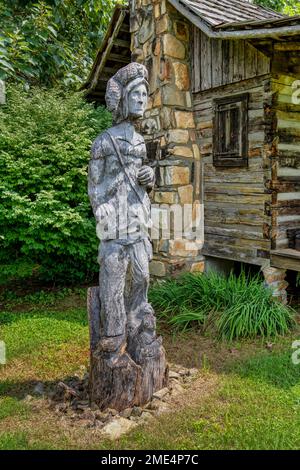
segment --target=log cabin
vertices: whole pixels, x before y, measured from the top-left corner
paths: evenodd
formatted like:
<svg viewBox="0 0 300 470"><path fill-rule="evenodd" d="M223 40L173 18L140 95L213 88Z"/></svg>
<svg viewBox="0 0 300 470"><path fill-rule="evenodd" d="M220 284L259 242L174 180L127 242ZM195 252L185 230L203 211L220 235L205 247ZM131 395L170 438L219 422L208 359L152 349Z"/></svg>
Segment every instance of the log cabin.
<svg viewBox="0 0 300 470"><path fill-rule="evenodd" d="M162 277L184 271L203 272L209 266L230 262L241 262L259 266L264 275L266 284L273 288L274 295L286 302L286 270L300 271L300 16L289 17L245 0L130 0L129 6L116 6L107 33L84 87L87 99L103 105L107 80L121 67L132 61L142 62L149 70L150 98L141 129L146 138L149 158L156 169L156 186L152 196L153 204L199 204L203 207L204 241L191 241L188 237L154 241L154 259L151 266L153 276Z"/></svg>

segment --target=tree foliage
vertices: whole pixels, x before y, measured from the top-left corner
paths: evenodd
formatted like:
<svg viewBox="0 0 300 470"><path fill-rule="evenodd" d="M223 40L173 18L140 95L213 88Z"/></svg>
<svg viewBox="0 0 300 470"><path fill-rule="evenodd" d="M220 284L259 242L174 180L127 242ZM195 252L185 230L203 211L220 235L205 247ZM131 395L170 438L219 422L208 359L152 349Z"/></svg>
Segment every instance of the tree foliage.
<svg viewBox="0 0 300 470"><path fill-rule="evenodd" d="M100 107L96 109L91 105L86 103L78 93L70 92L66 93L55 89L49 90L31 89L29 93L25 93L21 86L9 85L7 105L0 107L0 261L2 273L13 274L22 270L27 274L26 267L29 262L39 270L40 275L49 279L82 280L90 273L98 270L96 261L97 243L94 220L87 195L87 168L91 143L95 136L110 124L110 114Z"/></svg>
<svg viewBox="0 0 300 470"><path fill-rule="evenodd" d="M86 76L94 57L103 37L103 32L108 24L115 0L12 0L8 2L0 0L0 78L21 81L29 85L48 85L63 84L67 86L76 85Z"/></svg>
<svg viewBox="0 0 300 470"><path fill-rule="evenodd" d="M299 0L254 0L254 3L283 13L291 16L300 14L300 7Z"/></svg>
<svg viewBox="0 0 300 470"><path fill-rule="evenodd" d="M93 59L100 44L116 0L9 0L0 0L0 78L22 81L29 85L48 85L63 84L67 86L74 86L83 80L90 69ZM300 13L299 1L295 0L253 0L258 4L293 15ZM125 0L118 0L118 4Z"/></svg>

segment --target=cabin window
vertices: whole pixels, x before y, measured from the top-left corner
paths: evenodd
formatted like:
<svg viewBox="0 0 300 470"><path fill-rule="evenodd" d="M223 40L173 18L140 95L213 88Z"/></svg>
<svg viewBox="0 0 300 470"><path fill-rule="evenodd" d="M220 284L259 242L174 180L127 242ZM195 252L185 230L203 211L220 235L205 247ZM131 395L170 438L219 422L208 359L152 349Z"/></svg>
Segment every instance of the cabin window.
<svg viewBox="0 0 300 470"><path fill-rule="evenodd" d="M248 94L241 95L222 99L216 99L214 102L214 142L213 161L215 166L223 166L234 167L247 166L248 162Z"/></svg>

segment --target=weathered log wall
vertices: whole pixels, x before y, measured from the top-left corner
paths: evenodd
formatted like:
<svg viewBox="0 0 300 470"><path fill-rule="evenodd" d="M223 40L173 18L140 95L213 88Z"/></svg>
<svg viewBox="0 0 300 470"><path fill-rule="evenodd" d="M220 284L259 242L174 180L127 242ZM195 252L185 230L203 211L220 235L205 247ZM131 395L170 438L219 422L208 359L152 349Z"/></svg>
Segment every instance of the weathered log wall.
<svg viewBox="0 0 300 470"><path fill-rule="evenodd" d="M271 203L271 193L267 186L267 182L271 179L271 169L270 158L272 150L274 128L274 117L272 111L272 104L271 75L266 75L198 93L194 95L194 106L199 146L204 168L204 202L205 224L205 241L203 254L261 265L268 259L271 247L270 235L271 217L268 209ZM232 96L242 93L249 93L248 120L248 167L226 168L218 168L213 165L213 126L214 110L213 99Z"/></svg>
<svg viewBox="0 0 300 470"><path fill-rule="evenodd" d="M267 51L266 55L247 41L226 41L211 39L194 27L194 40L192 68L193 72L194 107L200 153L203 162L205 218L205 242L203 254L221 257L263 265L269 257L271 250L286 249L289 245L287 230L300 227L300 106L296 100L300 101L300 94L295 94L295 86L296 74L284 70L288 68L291 48L293 52L292 61L293 67L300 62L294 55L300 50L300 43L282 42L271 45L272 52ZM248 167L218 168L213 163L214 123L215 113L214 99L235 96L243 93L249 93L248 122Z"/></svg>
<svg viewBox="0 0 300 470"><path fill-rule="evenodd" d="M276 139L272 159L272 186L273 196L272 219L273 223L272 240L272 248L277 250L288 248L288 242L287 229L300 228L300 97L295 93L296 89L294 85L296 80L296 76L280 75L273 75L272 81L273 101L276 114Z"/></svg>
<svg viewBox="0 0 300 470"><path fill-rule="evenodd" d="M245 40L226 40L212 39L207 36L196 27L194 29L194 46L193 75L193 91L198 92L225 85L238 82L262 75L270 72L270 58L265 55Z"/></svg>

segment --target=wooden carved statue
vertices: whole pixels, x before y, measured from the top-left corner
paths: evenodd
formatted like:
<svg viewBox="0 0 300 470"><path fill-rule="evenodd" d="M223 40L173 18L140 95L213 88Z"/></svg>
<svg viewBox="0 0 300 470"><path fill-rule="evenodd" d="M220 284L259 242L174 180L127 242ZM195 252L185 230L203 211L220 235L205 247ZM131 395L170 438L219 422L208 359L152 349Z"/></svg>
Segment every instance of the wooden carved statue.
<svg viewBox="0 0 300 470"><path fill-rule="evenodd" d="M154 312L147 298L149 282L149 262L152 256L152 247L149 234L151 208L148 192L154 185L154 173L152 167L148 166L144 139L135 129L134 123L144 115L148 97L148 72L142 64L131 63L114 74L107 84L106 101L108 109L113 113L114 126L98 136L93 144L89 169L89 196L97 224L97 234L101 241L99 251L100 274L99 279L99 287L89 289L88 296L91 348L90 397L102 410L108 407L121 410L131 406L144 404L151 399L154 392L166 386L168 378L165 354L161 338L156 337L156 324Z"/></svg>

